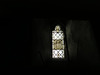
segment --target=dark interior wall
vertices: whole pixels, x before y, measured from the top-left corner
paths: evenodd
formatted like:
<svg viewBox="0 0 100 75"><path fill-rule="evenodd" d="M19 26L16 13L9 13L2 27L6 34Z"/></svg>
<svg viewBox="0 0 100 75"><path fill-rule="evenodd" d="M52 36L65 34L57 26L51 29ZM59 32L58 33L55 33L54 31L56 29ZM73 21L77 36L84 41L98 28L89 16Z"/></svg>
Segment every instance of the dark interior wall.
<svg viewBox="0 0 100 75"><path fill-rule="evenodd" d="M96 38L95 38L91 23L89 22L91 21L85 20L69 20L71 21L66 20L66 26L65 24L66 29L66 33L67 37L66 36L68 46L69 58L72 63L73 63L72 66L75 63L80 64L76 66L95 66L97 65L98 67L99 63L99 49L97 45ZM37 52L41 51L40 52L40 54L38 53L33 52L38 55L38 57L37 55L36 59L37 63L38 63L42 64L46 62L46 58L47 59L49 60L51 56L51 33L52 29L50 29L50 25L51 27L50 23L49 25L50 21L52 20L48 19L34 19L37 30L36 34L37 36L37 40L39 41L36 41L37 43L36 42L37 46L36 44L37 49L36 47ZM58 19L55 19L55 20L55 22L51 22L52 23L56 24L54 23L56 22L57 24L57 21L56 20L58 20ZM38 62L38 60L40 61L41 60L41 62ZM43 41L45 40L47 39L47 41ZM37 57L39 58L41 59L38 59L37 58ZM40 47L37 47L38 45ZM60 20L58 21L60 21L63 22ZM45 45L46 43L46 47ZM38 65L40 64L38 64L36 64ZM59 25L59 22L58 23ZM39 25L41 26L38 26ZM40 32L41 31L43 32Z"/></svg>
<svg viewBox="0 0 100 75"><path fill-rule="evenodd" d="M34 62L34 59L33 62L34 63L36 63L32 65L39 66L43 66L44 64L45 62L46 64L46 60L50 58L51 54L50 55L51 51L50 49L51 47L50 42L51 44L50 39L51 39L50 36L50 25L49 27L48 23L46 19L36 18L37 19L33 19L33 27L32 25L33 29L33 35L32 33L33 37L35 37L37 38L33 39L33 46L32 46L34 51L33 52L34 54L33 59L35 58L36 62ZM35 31L34 29L34 25L36 29ZM35 32L36 35L34 35ZM34 47L35 44L35 49Z"/></svg>
<svg viewBox="0 0 100 75"><path fill-rule="evenodd" d="M40 69L44 70L49 71L49 70L54 71L55 69L59 71L60 70L61 74L62 72L66 73L65 72L69 73L71 71L79 72L77 71L83 72L83 69L86 73L86 70L91 71L91 70L93 71L98 70L99 66L100 66L99 63L100 58L99 53L100 55L99 48L97 41L97 37L94 36L96 35L95 32L99 33L96 31L94 31L95 24L92 23L91 20L67 20L66 18L60 19L55 18L57 19L48 18L50 19L42 18L36 18L34 19L33 20L33 32L32 36L36 38L32 40L36 42L32 42L36 44L34 45L32 45L33 50L33 54L32 65L31 67ZM65 25L62 27L66 27L66 32L65 30L66 35L67 35L65 39L67 40L68 49L69 55L69 59L68 61L60 62L62 61L55 62L50 59L51 55L51 32L56 24L60 24ZM34 31L34 24L36 29ZM58 67L61 67L62 69L58 69ZM34 35L35 32L35 37ZM68 62L70 63L67 63Z"/></svg>
<svg viewBox="0 0 100 75"><path fill-rule="evenodd" d="M97 45L96 38L95 39L93 31L92 26L89 21L85 20L72 20L68 22L66 27L66 31L68 43L68 48L70 57L70 61L75 62L73 63L77 62L78 64L78 66L84 66L86 67L91 66L91 67L95 66L99 66L99 49Z"/></svg>
<svg viewBox="0 0 100 75"><path fill-rule="evenodd" d="M95 25L92 21L91 19L87 20L68 20L65 18L61 19L61 18L35 18L34 17L32 26L33 34L32 32L33 38L33 44L35 43L35 45L33 45L32 46L33 53L31 61L32 61L32 65L29 66L34 68L40 69L48 71L50 70L54 72L55 69L59 71L60 70L61 73L64 72L70 73L70 71L75 71L77 74L79 70L80 72L80 73L84 71L85 74L87 69L87 72L94 71L96 70L97 71L100 66L100 55L99 48L97 40L98 40L98 37L96 37L98 32L95 30L94 29ZM52 61L51 56L51 31L55 29L53 28L57 24L61 24L63 28L64 26L65 28L65 33L67 36L65 38L67 42L69 55L69 59L70 60L61 62L61 61L56 62ZM36 29L34 29L34 24L35 26ZM59 68L59 67L63 69L57 69ZM98 21L93 20L96 22ZM35 37L34 35L35 32Z"/></svg>

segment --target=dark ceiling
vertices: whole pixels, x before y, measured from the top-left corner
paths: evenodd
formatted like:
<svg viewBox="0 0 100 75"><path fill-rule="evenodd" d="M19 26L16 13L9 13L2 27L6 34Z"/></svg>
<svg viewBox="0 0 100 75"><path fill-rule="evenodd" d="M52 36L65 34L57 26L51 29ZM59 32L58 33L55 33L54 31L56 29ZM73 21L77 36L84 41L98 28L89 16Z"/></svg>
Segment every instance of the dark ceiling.
<svg viewBox="0 0 100 75"><path fill-rule="evenodd" d="M82 1L84 0L78 1L75 0L71 1L73 0L65 1L42 1L38 0L36 1L6 1L0 2L0 16L7 15L15 15L13 16L17 15L15 16L21 15L26 16L24 15L28 16L32 16L33 15L35 17L66 17L70 18L71 15L73 18L78 16L78 17L82 16L80 17L84 17L84 15L90 16L88 17L95 15L93 14L97 15L95 14L99 13L99 2L95 1Z"/></svg>

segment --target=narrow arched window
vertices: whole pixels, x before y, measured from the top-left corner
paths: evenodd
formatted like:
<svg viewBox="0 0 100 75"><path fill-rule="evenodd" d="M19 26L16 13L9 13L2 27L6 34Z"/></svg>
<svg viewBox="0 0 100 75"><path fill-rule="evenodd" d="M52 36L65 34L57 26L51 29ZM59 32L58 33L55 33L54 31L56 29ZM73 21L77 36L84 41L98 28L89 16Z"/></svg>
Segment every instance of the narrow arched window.
<svg viewBox="0 0 100 75"><path fill-rule="evenodd" d="M52 58L64 58L65 57L64 54L64 34L59 25L58 25L54 28L56 29L52 31Z"/></svg>

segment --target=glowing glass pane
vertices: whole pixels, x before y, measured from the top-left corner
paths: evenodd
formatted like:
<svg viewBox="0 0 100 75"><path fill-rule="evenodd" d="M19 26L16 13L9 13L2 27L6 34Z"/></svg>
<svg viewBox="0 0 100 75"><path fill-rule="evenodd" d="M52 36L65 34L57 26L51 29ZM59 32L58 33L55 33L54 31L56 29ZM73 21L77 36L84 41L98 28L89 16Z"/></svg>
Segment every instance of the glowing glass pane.
<svg viewBox="0 0 100 75"><path fill-rule="evenodd" d="M56 26L54 31L52 31L52 58L64 58L64 35L62 30L60 30L60 26Z"/></svg>

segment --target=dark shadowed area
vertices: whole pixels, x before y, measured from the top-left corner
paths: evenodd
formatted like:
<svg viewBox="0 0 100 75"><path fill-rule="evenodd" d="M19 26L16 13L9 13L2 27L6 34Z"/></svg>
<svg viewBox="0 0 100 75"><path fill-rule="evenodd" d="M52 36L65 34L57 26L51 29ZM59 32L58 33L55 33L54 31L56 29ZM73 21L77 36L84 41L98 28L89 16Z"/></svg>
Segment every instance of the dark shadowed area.
<svg viewBox="0 0 100 75"><path fill-rule="evenodd" d="M70 74L74 74L79 75L84 74L94 74L99 73L100 63L100 48L99 44L100 40L99 31L100 33L99 22L99 16L100 18L99 11L99 5L94 2L86 3L83 1L82 3L80 0L80 4L74 3L73 4L69 1L68 0L69 3L61 2L55 3L49 2L45 3L45 2L38 1L34 2L35 1L23 2L15 2L11 3L9 0L9 2L5 1L7 2L2 2L0 6L0 13L1 37L3 47L1 50L1 65L2 69L6 72L10 72L19 73L19 72L26 73L31 73L36 74L34 73L41 74L59 74L63 75ZM51 58L52 54L52 35L51 35L56 25L61 25L61 28L64 32L65 36L64 41L65 39L65 46L66 58L63 60L56 60ZM53 6L51 8L50 4L51 5ZM70 3L71 4L71 5L69 8ZM43 4L43 2L44 3L44 7ZM94 6L91 5L95 4L94 5ZM36 6L39 5L41 6Z"/></svg>

